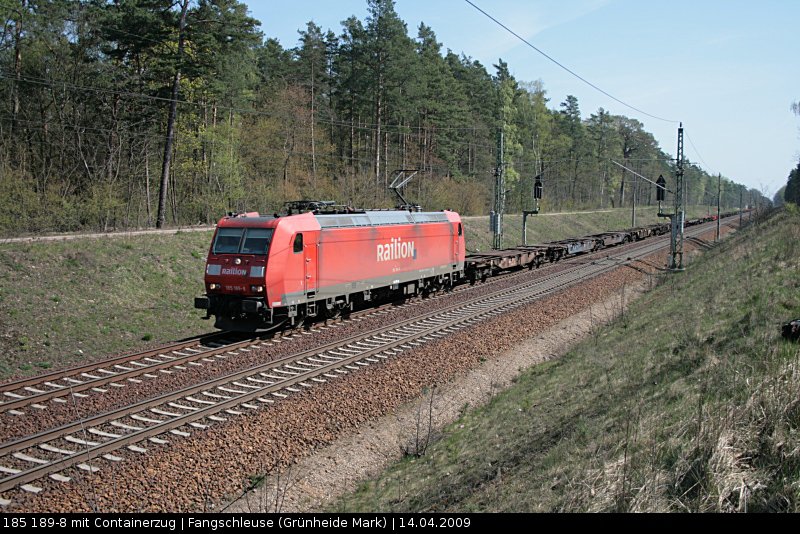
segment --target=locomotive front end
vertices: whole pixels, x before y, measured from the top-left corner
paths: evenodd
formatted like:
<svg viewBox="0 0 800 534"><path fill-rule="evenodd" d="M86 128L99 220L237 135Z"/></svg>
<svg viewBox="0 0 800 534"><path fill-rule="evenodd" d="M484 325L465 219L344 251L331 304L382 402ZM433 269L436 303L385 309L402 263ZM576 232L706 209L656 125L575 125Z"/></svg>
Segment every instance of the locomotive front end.
<svg viewBox="0 0 800 534"><path fill-rule="evenodd" d="M269 306L266 276L269 254L275 229L275 219L260 217L256 213L244 216L225 217L218 224L207 259L204 279L206 296L195 298L195 308L206 310L206 318L216 316L215 327L226 330L239 330L256 331L268 329L272 322L272 315Z"/></svg>

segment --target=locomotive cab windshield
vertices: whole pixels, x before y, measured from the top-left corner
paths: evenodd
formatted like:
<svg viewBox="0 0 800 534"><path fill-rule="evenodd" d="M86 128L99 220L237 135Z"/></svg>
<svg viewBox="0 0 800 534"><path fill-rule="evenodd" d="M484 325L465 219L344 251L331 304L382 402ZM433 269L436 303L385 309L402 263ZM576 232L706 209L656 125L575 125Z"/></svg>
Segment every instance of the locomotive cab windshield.
<svg viewBox="0 0 800 534"><path fill-rule="evenodd" d="M213 254L240 254L267 255L274 230L271 228L220 228L215 239L213 247Z"/></svg>

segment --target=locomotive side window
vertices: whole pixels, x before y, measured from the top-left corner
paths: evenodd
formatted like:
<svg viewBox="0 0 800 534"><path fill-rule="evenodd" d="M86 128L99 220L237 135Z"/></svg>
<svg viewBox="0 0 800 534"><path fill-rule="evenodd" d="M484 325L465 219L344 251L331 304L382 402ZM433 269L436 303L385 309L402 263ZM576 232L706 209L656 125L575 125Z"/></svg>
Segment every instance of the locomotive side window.
<svg viewBox="0 0 800 534"><path fill-rule="evenodd" d="M294 241L293 252L295 253L299 253L303 252L303 234L297 234Z"/></svg>
<svg viewBox="0 0 800 534"><path fill-rule="evenodd" d="M274 229L250 228L246 232L245 238L241 248L241 254L250 254L263 255L267 254Z"/></svg>
<svg viewBox="0 0 800 534"><path fill-rule="evenodd" d="M244 231L244 228L220 228L214 242L213 250L214 254L234 254L238 252Z"/></svg>
<svg viewBox="0 0 800 534"><path fill-rule="evenodd" d="M462 224L460 222L458 225L458 235L460 236L464 235L463 234Z"/></svg>

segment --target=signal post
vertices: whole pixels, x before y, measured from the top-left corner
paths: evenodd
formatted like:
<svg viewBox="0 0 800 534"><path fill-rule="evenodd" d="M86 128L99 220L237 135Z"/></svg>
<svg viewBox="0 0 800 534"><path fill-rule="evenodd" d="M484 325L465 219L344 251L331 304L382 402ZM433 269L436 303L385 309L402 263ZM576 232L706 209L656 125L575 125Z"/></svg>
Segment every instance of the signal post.
<svg viewBox="0 0 800 534"><path fill-rule="evenodd" d="M533 188L534 210L523 210L523 245L527 247L527 218L531 215L535 215L539 213L539 201L542 197L543 188L541 180L541 173L535 177L535 183Z"/></svg>

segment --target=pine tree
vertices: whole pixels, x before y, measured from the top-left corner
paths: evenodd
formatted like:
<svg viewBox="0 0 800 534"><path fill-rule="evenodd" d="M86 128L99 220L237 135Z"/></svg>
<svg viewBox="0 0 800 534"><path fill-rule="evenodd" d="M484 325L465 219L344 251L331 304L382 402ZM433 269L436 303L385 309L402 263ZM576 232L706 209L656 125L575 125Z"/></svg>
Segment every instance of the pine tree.
<svg viewBox="0 0 800 534"><path fill-rule="evenodd" d="M385 129L387 118L398 115L397 111L402 107L402 101L414 58L414 50L413 43L407 34L406 24L400 19L394 8L395 0L367 0L369 14L366 21L366 44L367 62L370 79L368 91L371 95L374 108L374 133L373 155L376 190L376 199L384 198L388 184L388 175L385 167L388 162L382 160L388 140L388 134Z"/></svg>
<svg viewBox="0 0 800 534"><path fill-rule="evenodd" d="M800 163L799 161L797 167L790 172L784 195L784 199L787 203L789 202L800 205Z"/></svg>

